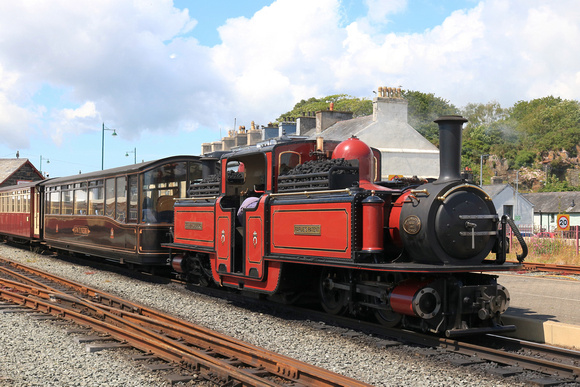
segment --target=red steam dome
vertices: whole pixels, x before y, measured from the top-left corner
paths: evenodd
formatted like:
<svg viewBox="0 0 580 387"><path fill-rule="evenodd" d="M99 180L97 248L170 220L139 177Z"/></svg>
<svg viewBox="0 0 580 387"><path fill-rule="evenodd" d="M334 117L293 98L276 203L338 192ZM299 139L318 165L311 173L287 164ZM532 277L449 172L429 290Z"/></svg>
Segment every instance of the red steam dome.
<svg viewBox="0 0 580 387"><path fill-rule="evenodd" d="M342 158L346 160L358 160L359 172L359 178L361 187L365 184L371 184L374 179L374 159L372 151L368 145L354 136L342 142L334 149L332 157L333 159Z"/></svg>

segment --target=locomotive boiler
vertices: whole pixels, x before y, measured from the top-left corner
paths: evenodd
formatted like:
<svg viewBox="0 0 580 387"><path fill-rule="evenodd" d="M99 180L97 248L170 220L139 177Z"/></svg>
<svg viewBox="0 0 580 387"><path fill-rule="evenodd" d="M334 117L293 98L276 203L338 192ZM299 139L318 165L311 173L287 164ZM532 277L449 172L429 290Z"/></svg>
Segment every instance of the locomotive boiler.
<svg viewBox="0 0 580 387"><path fill-rule="evenodd" d="M509 293L489 272L519 269L520 264L506 263L508 218L499 218L489 195L479 187L462 179L460 175L461 131L465 119L459 116L445 116L436 120L440 130L440 177L432 182L415 181L408 186L378 181L381 159L380 152L354 137L342 142L316 140L280 141L240 149L223 155L218 159L205 158L212 166L201 180L191 185L188 198L175 201L174 241L168 245L172 267L183 277L201 285L214 284L293 301L318 301L327 313L372 316L390 328L398 325L451 336L516 329L501 325L500 316L509 306Z"/></svg>

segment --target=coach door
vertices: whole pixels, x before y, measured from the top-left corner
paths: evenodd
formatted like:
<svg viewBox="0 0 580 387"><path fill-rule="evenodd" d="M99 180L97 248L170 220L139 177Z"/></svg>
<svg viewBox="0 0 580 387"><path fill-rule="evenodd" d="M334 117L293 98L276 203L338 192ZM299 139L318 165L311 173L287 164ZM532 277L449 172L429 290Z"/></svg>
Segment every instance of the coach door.
<svg viewBox="0 0 580 387"><path fill-rule="evenodd" d="M35 238L40 238L40 221L41 217L40 196L40 187L36 187L31 189L31 202L32 204L30 208L32 213L33 219L33 234Z"/></svg>

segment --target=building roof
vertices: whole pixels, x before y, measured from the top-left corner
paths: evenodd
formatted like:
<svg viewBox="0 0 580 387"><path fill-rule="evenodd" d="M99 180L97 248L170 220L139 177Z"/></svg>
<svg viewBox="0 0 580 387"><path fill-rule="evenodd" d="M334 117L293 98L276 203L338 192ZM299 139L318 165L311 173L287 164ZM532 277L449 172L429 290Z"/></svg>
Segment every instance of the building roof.
<svg viewBox="0 0 580 387"><path fill-rule="evenodd" d="M24 158L23 159L17 158L11 159L0 159L0 184L4 183L5 181L29 161L28 159Z"/></svg>
<svg viewBox="0 0 580 387"><path fill-rule="evenodd" d="M317 135L329 139L342 141L354 135L374 147L387 150L392 149L398 152L408 150L438 153L438 148L431 143L411 126L407 123L407 101L400 98L374 98L374 112L372 116L366 116L338 122ZM317 136L309 132L312 137Z"/></svg>
<svg viewBox="0 0 580 387"><path fill-rule="evenodd" d="M534 212L553 213L580 213L580 192L573 191L575 192L554 192L534 193L522 194L522 196L534 204Z"/></svg>

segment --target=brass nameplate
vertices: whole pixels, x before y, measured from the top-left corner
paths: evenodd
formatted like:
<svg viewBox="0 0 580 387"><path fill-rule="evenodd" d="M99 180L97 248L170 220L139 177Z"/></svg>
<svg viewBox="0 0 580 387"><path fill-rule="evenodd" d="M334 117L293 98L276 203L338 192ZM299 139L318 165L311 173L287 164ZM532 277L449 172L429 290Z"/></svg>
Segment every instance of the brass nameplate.
<svg viewBox="0 0 580 387"><path fill-rule="evenodd" d="M317 236L321 235L321 225L294 225L294 235L310 235Z"/></svg>
<svg viewBox="0 0 580 387"><path fill-rule="evenodd" d="M72 231L74 235L83 236L88 236L90 233L90 229L86 226L79 226L75 225L74 227L73 225Z"/></svg>
<svg viewBox="0 0 580 387"><path fill-rule="evenodd" d="M187 230L196 230L200 231L203 230L203 223L201 222L196 222L186 221L184 227Z"/></svg>
<svg viewBox="0 0 580 387"><path fill-rule="evenodd" d="M421 221L419 217L415 215L410 215L404 220L403 224L403 228L405 232L411 235L415 235L418 234L421 229L422 225Z"/></svg>

